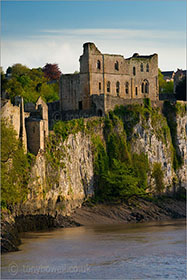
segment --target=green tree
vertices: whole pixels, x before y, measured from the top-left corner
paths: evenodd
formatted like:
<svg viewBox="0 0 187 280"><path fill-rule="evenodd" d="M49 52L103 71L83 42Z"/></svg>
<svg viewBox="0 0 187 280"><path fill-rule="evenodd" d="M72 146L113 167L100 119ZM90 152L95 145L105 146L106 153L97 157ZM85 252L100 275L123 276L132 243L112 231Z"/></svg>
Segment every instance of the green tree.
<svg viewBox="0 0 187 280"><path fill-rule="evenodd" d="M158 69L158 74L159 88L159 93L162 93L163 91L163 89L165 85L165 81L163 77L164 77L163 74L162 74L160 69Z"/></svg>
<svg viewBox="0 0 187 280"><path fill-rule="evenodd" d="M30 69L26 66L23 65L19 63L15 64L11 67L11 72L12 76L16 76L27 75L29 73ZM8 72L9 67L7 70Z"/></svg>
<svg viewBox="0 0 187 280"><path fill-rule="evenodd" d="M118 161L119 160L114 159L113 162L113 166L112 170L109 170L104 176L103 174L105 181L105 196L112 198L124 198L129 197L133 195L140 195L145 193L143 189L138 187L138 181L133 169L133 168L126 163Z"/></svg>
<svg viewBox="0 0 187 280"><path fill-rule="evenodd" d="M19 141L18 141L16 137L16 133L13 129L12 125L6 120L2 119L1 122L1 202L2 206L6 207L6 206L21 202L26 198L27 192L27 184L29 177L29 165L28 161L27 156L24 152Z"/></svg>
<svg viewBox="0 0 187 280"><path fill-rule="evenodd" d="M59 88L58 83L53 83L49 84L47 79L44 75L44 71L43 73L42 68L37 68L30 69L27 67L20 64L14 64L13 66L8 68L10 73L13 74L8 78L10 79L6 79L3 75L2 78L2 92L7 92L13 102L15 97L15 96L19 96L19 95L23 97L25 103L30 102L31 102L35 103L40 95L41 95L46 102L51 102L55 101L59 99L59 95L58 94Z"/></svg>
<svg viewBox="0 0 187 280"><path fill-rule="evenodd" d="M59 99L58 90L58 84L51 84L43 83L42 85L41 83L40 91L39 89L40 94L46 102L51 102Z"/></svg>
<svg viewBox="0 0 187 280"><path fill-rule="evenodd" d="M159 93L173 93L174 89L174 85L173 81L168 82L167 83L164 79L160 69L158 69L158 73L159 89Z"/></svg>
<svg viewBox="0 0 187 280"><path fill-rule="evenodd" d="M148 186L147 181L148 177L147 175L149 171L149 167L148 156L143 153L139 154L133 154L132 159L132 163L133 169L138 181L138 187L143 189L146 190Z"/></svg>
<svg viewBox="0 0 187 280"><path fill-rule="evenodd" d="M156 188L156 192L159 194L161 194L163 192L164 188L164 183L163 178L164 180L164 174L161 167L161 163L154 163L153 168L152 175L155 181Z"/></svg>
<svg viewBox="0 0 187 280"><path fill-rule="evenodd" d="M162 92L169 93L173 93L174 91L174 82L172 81L168 81L170 82L166 82L164 87L164 91Z"/></svg>

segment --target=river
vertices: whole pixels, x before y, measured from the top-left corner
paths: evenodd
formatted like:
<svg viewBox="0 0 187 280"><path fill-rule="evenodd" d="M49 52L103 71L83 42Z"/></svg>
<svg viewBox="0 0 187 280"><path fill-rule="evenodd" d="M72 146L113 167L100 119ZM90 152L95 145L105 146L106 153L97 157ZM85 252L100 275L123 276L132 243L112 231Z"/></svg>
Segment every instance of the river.
<svg viewBox="0 0 187 280"><path fill-rule="evenodd" d="M2 255L2 279L163 279L186 279L185 240L185 220L171 220L173 221L119 225L98 225L59 229L47 232L25 233L22 237L22 244L19 251Z"/></svg>

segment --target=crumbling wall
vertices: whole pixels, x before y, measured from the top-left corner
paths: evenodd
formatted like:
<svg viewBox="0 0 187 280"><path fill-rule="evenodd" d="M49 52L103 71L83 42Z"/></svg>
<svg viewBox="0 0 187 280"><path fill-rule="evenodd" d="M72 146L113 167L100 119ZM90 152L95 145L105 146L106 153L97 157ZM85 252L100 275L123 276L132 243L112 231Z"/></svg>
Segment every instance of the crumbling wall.
<svg viewBox="0 0 187 280"><path fill-rule="evenodd" d="M11 102L10 100L6 100L3 107L1 109L1 117L6 119L13 125L15 132L16 130L17 138L19 138L20 128L20 106L14 106Z"/></svg>
<svg viewBox="0 0 187 280"><path fill-rule="evenodd" d="M60 107L61 111L72 110L77 110L79 105L79 102L82 101L82 95L79 89L80 83L80 79L79 74L71 74L73 75L67 74L69 75L62 75L60 79Z"/></svg>
<svg viewBox="0 0 187 280"><path fill-rule="evenodd" d="M152 100L157 100L158 98L159 93L158 78L158 56L159 55L155 54L154 55L146 56L140 56L138 55L128 59L129 61L129 74L133 80L134 86L133 95L132 93L132 98L149 98ZM142 82L144 81L147 80L149 84L149 88L148 93L142 93ZM133 67L135 67L135 76L133 73ZM141 71L141 63L143 66L143 71ZM149 71L147 73L147 64L148 66ZM136 96L136 91L135 89L137 86L137 94Z"/></svg>
<svg viewBox="0 0 187 280"><path fill-rule="evenodd" d="M80 73L76 75L72 74L62 75L60 81L60 97L61 111L74 110L90 110L92 105L91 98L92 95L103 95L103 94L122 98L127 100L149 98L152 100L158 100L158 55L156 54L145 56L140 56L134 53L133 57L126 59L121 55L102 54L93 43L87 43L83 45L83 53L80 57ZM145 83L146 81L148 85L148 90L142 89L142 83ZM107 86L109 82L111 86ZM135 74L133 70L135 67Z"/></svg>
<svg viewBox="0 0 187 280"><path fill-rule="evenodd" d="M2 102L1 115L2 118L6 119L11 123L13 127L16 132L16 137L19 138L24 148L25 152L27 152L27 137L25 127L25 114L24 109L23 98L19 97L17 97L15 101L15 105L12 104L10 100L6 100Z"/></svg>

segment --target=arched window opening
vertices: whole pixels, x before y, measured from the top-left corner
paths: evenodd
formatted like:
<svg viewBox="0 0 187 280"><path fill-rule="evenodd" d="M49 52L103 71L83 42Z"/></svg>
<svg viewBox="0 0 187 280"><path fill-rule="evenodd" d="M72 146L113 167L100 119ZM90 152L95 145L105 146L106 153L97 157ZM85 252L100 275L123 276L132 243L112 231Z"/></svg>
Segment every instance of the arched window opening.
<svg viewBox="0 0 187 280"><path fill-rule="evenodd" d="M133 67L133 74L135 77L136 73L136 69L137 68Z"/></svg>
<svg viewBox="0 0 187 280"><path fill-rule="evenodd" d="M147 80L145 83L145 93L149 93L149 84Z"/></svg>
<svg viewBox="0 0 187 280"><path fill-rule="evenodd" d="M135 91L136 97L138 94L138 88L136 86Z"/></svg>
<svg viewBox="0 0 187 280"><path fill-rule="evenodd" d="M118 80L116 83L116 91L117 95L119 95L120 89L120 84Z"/></svg>
<svg viewBox="0 0 187 280"><path fill-rule="evenodd" d="M99 69L101 69L101 64L100 60L97 60L97 69L101 70Z"/></svg>
<svg viewBox="0 0 187 280"><path fill-rule="evenodd" d="M146 80L145 79L142 83L141 88L142 93L149 93L149 82Z"/></svg>
<svg viewBox="0 0 187 280"><path fill-rule="evenodd" d="M141 63L140 68L141 72L143 72L143 63Z"/></svg>
<svg viewBox="0 0 187 280"><path fill-rule="evenodd" d="M129 83L127 81L125 85L125 91L127 95L129 92Z"/></svg>
<svg viewBox="0 0 187 280"><path fill-rule="evenodd" d="M108 81L107 84L107 91L109 94L110 90L110 81Z"/></svg>
<svg viewBox="0 0 187 280"><path fill-rule="evenodd" d="M119 62L117 60L115 63L115 70L117 70L118 72L119 68Z"/></svg>
<svg viewBox="0 0 187 280"><path fill-rule="evenodd" d="M146 67L146 72L149 72L149 64L147 64Z"/></svg>
<svg viewBox="0 0 187 280"><path fill-rule="evenodd" d="M99 91L101 91L101 82L99 82Z"/></svg>
<svg viewBox="0 0 187 280"><path fill-rule="evenodd" d="M145 92L145 88L144 83L143 81L141 87L141 92L144 93Z"/></svg>

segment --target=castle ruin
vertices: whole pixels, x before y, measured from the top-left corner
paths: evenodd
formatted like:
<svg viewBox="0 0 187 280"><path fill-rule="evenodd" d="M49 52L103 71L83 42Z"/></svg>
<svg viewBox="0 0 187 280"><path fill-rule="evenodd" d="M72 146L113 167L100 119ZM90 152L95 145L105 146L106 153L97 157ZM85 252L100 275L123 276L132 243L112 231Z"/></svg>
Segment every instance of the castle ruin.
<svg viewBox="0 0 187 280"><path fill-rule="evenodd" d="M158 54L146 55L140 55L136 53L131 57L126 59L121 55L102 54L95 45L94 43L85 43L83 46L83 55L80 56L80 73L76 74L62 74L60 81L60 112L93 112L100 116L104 115L108 111L114 108L115 105L124 105L129 103L132 101L141 101L145 98L150 98L150 100L155 101L159 99L158 72Z"/></svg>
<svg viewBox="0 0 187 280"><path fill-rule="evenodd" d="M2 101L1 117L9 119L17 133L17 136L21 141L26 152L29 151L36 155L40 150L44 150L45 144L45 139L48 135L48 130L53 128L54 121L63 120L68 120L81 117L102 116L117 105L125 105L133 103L137 103L142 104L144 98L148 98L153 102L157 102L159 98L158 73L158 55L154 54L147 56L136 53L131 57L126 59L121 55L103 54L98 50L94 43L85 43L83 46L83 53L80 57L80 72L77 74L62 74L60 80L59 101L46 104L40 97L35 104L30 103L24 104L22 98L16 97L14 106L9 100Z"/></svg>
<svg viewBox="0 0 187 280"><path fill-rule="evenodd" d="M24 105L23 98L16 96L15 99L15 104L13 104L8 100L2 100L1 107L2 105L1 112L1 118L7 119L11 124L15 130L17 139L20 139L21 142L26 153L28 151L36 155L39 151L44 150L45 144L45 139L48 135L48 108L47 104L43 101L41 97L37 100L36 105L32 103L28 103Z"/></svg>

